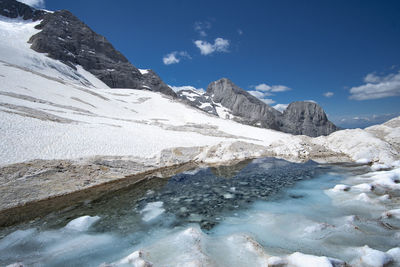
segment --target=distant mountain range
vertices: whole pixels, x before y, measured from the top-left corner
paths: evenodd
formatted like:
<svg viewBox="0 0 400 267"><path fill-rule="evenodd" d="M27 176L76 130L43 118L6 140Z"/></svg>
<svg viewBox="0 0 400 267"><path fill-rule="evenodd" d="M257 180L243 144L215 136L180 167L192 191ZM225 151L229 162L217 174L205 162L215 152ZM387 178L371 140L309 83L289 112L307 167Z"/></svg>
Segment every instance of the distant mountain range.
<svg viewBox="0 0 400 267"><path fill-rule="evenodd" d="M36 9L14 0L0 0L0 15L12 18L22 18L26 20L41 21L35 28L41 31L30 37L31 49L41 53L45 53L51 58L58 60L75 69L79 65L102 81L111 88L127 88L149 90L168 95L174 98L178 98L190 105L212 115L246 124L264 128L268 128L289 133L313 136L327 135L339 129L328 120L326 114L318 104L310 102L292 102L283 113L276 110L237 86L231 80L224 78L210 83L205 94L194 91L186 90L175 93L153 70L140 70L133 65L118 51L112 45L106 38L96 33L70 12L66 10L52 12Z"/></svg>

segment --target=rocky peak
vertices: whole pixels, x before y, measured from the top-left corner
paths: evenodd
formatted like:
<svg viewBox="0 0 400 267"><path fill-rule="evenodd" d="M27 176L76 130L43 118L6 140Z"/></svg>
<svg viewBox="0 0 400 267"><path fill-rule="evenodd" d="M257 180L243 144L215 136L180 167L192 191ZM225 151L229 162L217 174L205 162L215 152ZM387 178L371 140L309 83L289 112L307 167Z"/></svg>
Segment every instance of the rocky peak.
<svg viewBox="0 0 400 267"><path fill-rule="evenodd" d="M253 125L279 130L280 128L280 121L281 113L277 111L249 93L236 85L230 80L226 78L222 78L222 79L212 82L208 85L207 92L215 103L221 103L222 106L230 110L233 116L235 116L238 121L246 124Z"/></svg>
<svg viewBox="0 0 400 267"><path fill-rule="evenodd" d="M200 91L187 89L186 90L182 90L177 92L177 97L190 105L206 112L206 113L218 116L218 114L215 105L212 100L210 96L206 93L198 92Z"/></svg>
<svg viewBox="0 0 400 267"><path fill-rule="evenodd" d="M334 124L330 122L322 108L316 103L308 101L300 101L291 103L283 113L281 113L250 94L246 91L236 85L227 78L224 78L209 84L206 95L210 96L212 103L220 105L230 111L233 116L234 120L244 123L265 128L268 128L294 134L301 134L314 137L317 136L330 134L338 129Z"/></svg>
<svg viewBox="0 0 400 267"><path fill-rule="evenodd" d="M290 104L287 108L283 113L284 119L284 125L282 128L283 131L295 134L302 134L314 137L322 135L327 135L339 129L334 124L329 121L324 111L321 106L316 103L309 101L298 101Z"/></svg>
<svg viewBox="0 0 400 267"><path fill-rule="evenodd" d="M19 17L15 14L24 14L23 19L31 19L42 20L35 28L42 30L31 37L29 41L33 50L41 53L45 53L52 58L58 60L71 67L76 69L76 65L80 65L101 80L111 88L127 88L151 90L175 97L177 96L174 91L162 81L156 73L152 71L144 75L134 66L118 51L113 46L105 37L96 33L88 26L67 10L63 10L52 12L40 11L14 0L0 0L0 10L10 18ZM9 14L4 10L10 10Z"/></svg>
<svg viewBox="0 0 400 267"><path fill-rule="evenodd" d="M0 0L0 15L11 18L21 18L25 20L27 20L31 19L34 21L41 20L48 12L41 10L36 9L25 4L14 0Z"/></svg>

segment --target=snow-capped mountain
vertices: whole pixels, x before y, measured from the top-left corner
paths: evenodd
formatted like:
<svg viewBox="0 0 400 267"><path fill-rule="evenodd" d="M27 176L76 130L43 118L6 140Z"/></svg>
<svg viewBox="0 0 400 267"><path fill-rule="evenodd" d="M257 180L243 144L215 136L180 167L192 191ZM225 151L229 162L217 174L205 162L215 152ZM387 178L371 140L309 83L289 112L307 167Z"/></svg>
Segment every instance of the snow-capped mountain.
<svg viewBox="0 0 400 267"><path fill-rule="evenodd" d="M79 72L89 72L110 88L128 88L149 90L176 97L175 93L153 70L141 70L135 67L102 36L96 33L71 13L66 10L52 12L35 9L14 0L0 0L0 14L9 18L24 20L31 20L38 23L23 37L31 44L30 49L40 53L44 53L49 57L58 61L50 67L62 73L69 73L64 70L68 67L72 68L73 76L79 76ZM180 99L188 104L208 113L226 119L231 119L245 124L272 129L294 134L303 134L311 136L327 135L338 129L328 120L322 108L315 104L308 102L293 104L282 114L237 86L228 79L221 79L210 84L205 94L193 91L183 91L178 93ZM40 72L36 63L32 64L28 63L34 69ZM82 77L75 77L78 81ZM48 59L42 59L45 63Z"/></svg>
<svg viewBox="0 0 400 267"><path fill-rule="evenodd" d="M112 88L128 88L143 89L161 92L168 95L176 96L172 89L162 81L158 75L153 71L149 71L142 73L134 66L118 51L113 46L105 37L98 34L92 30L69 11L65 10L50 12L36 9L14 0L1 0L0 5L1 15L11 18L18 18L26 20L31 19L39 22L35 27L37 31L29 38L30 48L40 53L46 53L48 57L58 60L74 69L78 66L81 66L87 71L91 73L108 86Z"/></svg>
<svg viewBox="0 0 400 267"><path fill-rule="evenodd" d="M224 78L210 83L205 93L195 90L183 90L178 92L178 97L191 105L203 110L208 113L216 115L224 119L231 119L241 123L264 128L273 129L294 134L302 134L314 137L317 136L330 134L338 129L333 123L328 120L326 115L322 108L316 103L304 101L292 102L283 113L278 111L261 101L233 83L228 79Z"/></svg>

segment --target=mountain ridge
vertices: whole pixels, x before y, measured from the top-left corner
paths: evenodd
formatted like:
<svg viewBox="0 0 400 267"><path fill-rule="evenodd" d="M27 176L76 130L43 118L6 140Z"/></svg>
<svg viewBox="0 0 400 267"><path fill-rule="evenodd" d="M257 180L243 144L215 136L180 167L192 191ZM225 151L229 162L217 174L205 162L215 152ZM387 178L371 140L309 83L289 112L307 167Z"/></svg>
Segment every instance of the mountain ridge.
<svg viewBox="0 0 400 267"><path fill-rule="evenodd" d="M310 136L327 135L339 129L328 120L324 111L319 105L306 102L301 102L291 105L282 113L276 110L236 85L226 77L213 82L208 85L206 93L201 95L188 92L176 93L152 70L141 70L137 68L103 36L95 32L87 25L67 10L63 10L51 12L34 8L14 0L0 0L0 14L12 18L21 18L25 20L40 21L35 27L39 31L31 36L28 41L32 50L41 53L45 53L48 57L59 61L75 70L80 66L111 88L125 88L154 91L177 98L190 105L209 114L216 115L225 119L231 119L244 124L281 131L294 134L304 134Z"/></svg>
<svg viewBox="0 0 400 267"><path fill-rule="evenodd" d="M211 114L218 114L219 117L232 119L241 123L255 126L263 128L273 129L298 135L307 135L313 137L323 135L327 135L339 129L333 123L329 121L323 109L318 104L308 101L297 101L292 103L282 112L278 111L252 95L245 90L239 87L227 78L222 78L209 84L205 93L200 96L193 97L196 92L189 93L185 91L182 93L178 92L178 97L184 100L190 104ZM220 108L226 108L224 112L218 112L218 104ZM201 108L206 106L207 109Z"/></svg>

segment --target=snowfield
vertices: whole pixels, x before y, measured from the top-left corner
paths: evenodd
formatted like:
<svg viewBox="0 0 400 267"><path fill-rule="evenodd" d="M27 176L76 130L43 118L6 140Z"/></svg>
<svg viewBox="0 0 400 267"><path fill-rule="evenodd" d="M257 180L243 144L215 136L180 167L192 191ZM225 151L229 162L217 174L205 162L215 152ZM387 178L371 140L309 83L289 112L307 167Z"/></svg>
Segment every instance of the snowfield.
<svg viewBox="0 0 400 267"><path fill-rule="evenodd" d="M30 22L0 18L0 27L0 100L0 165L4 165L36 159L73 159L95 156L127 156L150 158L159 155L162 150L177 147L193 147L214 148L194 157L198 161L214 162L266 155L271 155L295 160L311 158L320 161L363 160L369 162L378 162L390 166L392 162L398 159L398 148L400 132L399 124L394 122L364 130L345 130L334 133L327 137L311 138L304 136L295 136L271 130L248 126L206 114L161 94L148 91L128 89L110 89L102 82L79 66L75 70L58 61L49 58L30 49L28 43L29 37L38 31L33 27L39 22ZM236 147L235 151L229 151L234 143L240 141L243 145L242 149Z"/></svg>

